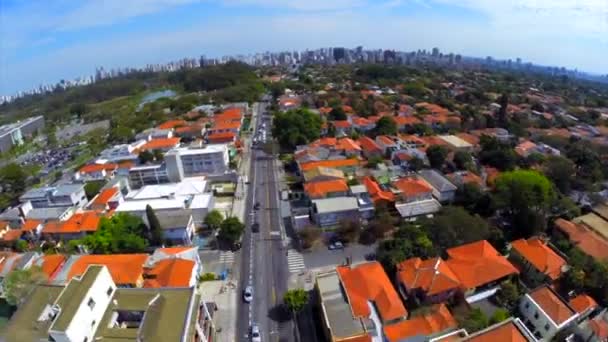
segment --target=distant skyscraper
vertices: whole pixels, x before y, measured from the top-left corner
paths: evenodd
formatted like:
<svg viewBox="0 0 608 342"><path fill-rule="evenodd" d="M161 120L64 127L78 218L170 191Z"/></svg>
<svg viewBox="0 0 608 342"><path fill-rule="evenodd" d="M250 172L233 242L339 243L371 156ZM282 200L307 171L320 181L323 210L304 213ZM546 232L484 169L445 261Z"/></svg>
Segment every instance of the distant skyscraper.
<svg viewBox="0 0 608 342"><path fill-rule="evenodd" d="M440 49L436 47L432 49L432 55L435 59L436 58L438 57L440 52L439 50Z"/></svg>
<svg viewBox="0 0 608 342"><path fill-rule="evenodd" d="M344 60L346 55L346 53L345 48L339 47L333 49L333 56L336 61Z"/></svg>

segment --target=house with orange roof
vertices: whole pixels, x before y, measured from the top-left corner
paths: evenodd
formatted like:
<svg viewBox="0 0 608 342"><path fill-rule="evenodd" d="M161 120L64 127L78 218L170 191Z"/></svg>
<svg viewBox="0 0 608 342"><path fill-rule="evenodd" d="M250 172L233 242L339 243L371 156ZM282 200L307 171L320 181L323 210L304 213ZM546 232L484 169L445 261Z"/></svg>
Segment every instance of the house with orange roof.
<svg viewBox="0 0 608 342"><path fill-rule="evenodd" d="M241 121L214 121L211 127L207 128L207 134L211 135L219 133L226 133L230 132L238 135L240 131L241 125Z"/></svg>
<svg viewBox="0 0 608 342"><path fill-rule="evenodd" d="M45 254L40 256L34 261L33 265L39 267L40 267L41 271L47 276L48 281L52 281L54 277L61 269L65 263L67 259L64 255L60 254Z"/></svg>
<svg viewBox="0 0 608 342"><path fill-rule="evenodd" d="M594 258L599 261L608 260L608 241L604 238L584 225L560 218L554 221L554 231L556 235L564 237L570 241L570 242L584 253Z"/></svg>
<svg viewBox="0 0 608 342"><path fill-rule="evenodd" d="M188 124L190 125L178 127L174 129L174 133L176 137L183 138L194 139L202 137L206 131L205 126L200 124Z"/></svg>
<svg viewBox="0 0 608 342"><path fill-rule="evenodd" d="M114 163L95 163L93 164L89 164L82 167L78 170L74 176L75 179L88 181L89 180L99 180L107 178L113 178L114 174L118 167L118 164Z"/></svg>
<svg viewBox="0 0 608 342"><path fill-rule="evenodd" d="M461 339L460 338L454 341L481 342L539 342L532 333L519 318L509 318L507 320L497 323Z"/></svg>
<svg viewBox="0 0 608 342"><path fill-rule="evenodd" d="M375 122L372 121L368 118L361 117L357 116L350 116L349 119L352 125L352 127L360 131L365 132L371 131L371 130L375 128Z"/></svg>
<svg viewBox="0 0 608 342"><path fill-rule="evenodd" d="M537 146L536 144L528 140L525 140L517 145L515 148L515 152L520 156L525 158L526 157L535 152L536 152Z"/></svg>
<svg viewBox="0 0 608 342"><path fill-rule="evenodd" d="M398 149L399 147L398 145L392 138L385 135L378 135L375 140L378 145L382 149L382 153L387 156Z"/></svg>
<svg viewBox="0 0 608 342"><path fill-rule="evenodd" d="M335 128L335 134L338 136L344 136L349 135L352 131L352 127L351 123L347 120L336 120L328 122L330 123L328 124L332 126Z"/></svg>
<svg viewBox="0 0 608 342"><path fill-rule="evenodd" d="M476 148L480 147L479 146L479 141L480 141L479 137L469 133L463 132L455 134L457 137L469 143L475 147Z"/></svg>
<svg viewBox="0 0 608 342"><path fill-rule="evenodd" d="M379 184L369 176L363 177L363 184L366 188L371 197L372 201L376 204L382 203L386 205L392 205L395 201L395 196L393 192L389 190L385 190L381 188Z"/></svg>
<svg viewBox="0 0 608 342"><path fill-rule="evenodd" d="M115 209L119 206L118 205L124 201L124 199L121 193L117 187L110 187L103 190L90 201L89 205L89 209L96 211L105 211Z"/></svg>
<svg viewBox="0 0 608 342"><path fill-rule="evenodd" d="M139 148L139 152L148 151L153 151L158 150L164 152L168 151L179 146L180 142L180 138L162 138L160 139L154 139L147 142Z"/></svg>
<svg viewBox="0 0 608 342"><path fill-rule="evenodd" d="M486 190L486 184L483 178L472 172L468 171L458 171L451 173L447 174L446 177L454 184L460 188L466 184L473 184L478 186L482 190Z"/></svg>
<svg viewBox="0 0 608 342"><path fill-rule="evenodd" d="M438 105L425 102L415 103L415 108L418 110L422 110L428 112L429 114L446 116L449 114L449 110Z"/></svg>
<svg viewBox="0 0 608 342"><path fill-rule="evenodd" d="M317 167L322 167L335 168L348 173L353 173L360 164L359 160L354 158L347 159L337 159L314 161L300 163L299 167L301 172L305 172L313 169Z"/></svg>
<svg viewBox="0 0 608 342"><path fill-rule="evenodd" d="M460 289L460 281L444 260L438 257L425 260L415 257L397 264L397 268L396 281L400 292L405 301L411 299L420 303L441 303L450 300Z"/></svg>
<svg viewBox="0 0 608 342"><path fill-rule="evenodd" d="M304 183L304 191L306 195L309 199L316 199L336 197L345 196L348 194L349 189L348 185L344 179L338 179L334 180L329 180L308 182Z"/></svg>
<svg viewBox="0 0 608 342"><path fill-rule="evenodd" d="M10 248L14 246L17 241L21 239L23 232L21 229L9 229L0 232L0 245L6 247Z"/></svg>
<svg viewBox="0 0 608 342"><path fill-rule="evenodd" d="M588 317L591 313L593 311L599 307L598 303L590 296L584 293L582 293L573 298L569 300L569 304L571 308L575 310L579 315L581 319Z"/></svg>
<svg viewBox="0 0 608 342"><path fill-rule="evenodd" d="M446 252L448 256L446 262L449 267L459 279L461 289L466 297L467 301L477 301L488 297L494 294L498 289L498 284L507 279L518 274L519 272L516 267L512 264L502 255L486 240L478 241L447 249Z"/></svg>
<svg viewBox="0 0 608 342"><path fill-rule="evenodd" d="M393 118L397 126L399 131L404 131L408 129L412 128L416 125L420 124L423 122L421 120L414 116L397 116Z"/></svg>
<svg viewBox="0 0 608 342"><path fill-rule="evenodd" d="M520 301L518 308L521 319L534 335L545 341L551 340L559 332L575 324L579 316L577 312L553 290L547 286L543 286L524 295Z"/></svg>
<svg viewBox="0 0 608 342"><path fill-rule="evenodd" d="M163 123L157 126L157 128L163 130L170 129L174 129L178 127L187 126L188 124L185 120L177 119L173 119L175 120L170 120Z"/></svg>
<svg viewBox="0 0 608 342"><path fill-rule="evenodd" d="M73 214L69 219L62 221L47 222L42 230L42 237L49 238L59 241L66 241L81 238L87 234L94 233L98 228L100 220L103 216L100 212L94 211L82 211Z"/></svg>
<svg viewBox="0 0 608 342"><path fill-rule="evenodd" d="M196 285L198 274L196 271L197 264L191 260L176 258L159 260L152 267L146 268L145 267L143 276L144 280L143 285L144 288L184 287L191 287Z"/></svg>
<svg viewBox="0 0 608 342"><path fill-rule="evenodd" d="M236 142L235 141L238 135L233 132L211 133L207 132L205 139L209 144L224 144Z"/></svg>
<svg viewBox="0 0 608 342"><path fill-rule="evenodd" d="M372 139L366 136L361 136L357 141L362 150L363 156L368 159L374 157L380 157L383 155L383 151L381 147Z"/></svg>
<svg viewBox="0 0 608 342"><path fill-rule="evenodd" d="M547 244L549 243L537 237L532 237L526 240L521 239L511 242L511 250L509 256L509 260L519 268L522 279L532 288L544 283L551 283L557 280L567 268L567 264L566 260Z"/></svg>
<svg viewBox="0 0 608 342"><path fill-rule="evenodd" d="M21 229L23 232L25 237L28 238L35 238L39 236L43 228L43 224L42 221L38 220L30 219L28 219L23 222Z"/></svg>
<svg viewBox="0 0 608 342"><path fill-rule="evenodd" d="M102 265L107 267L114 282L120 287L126 287L131 288L138 287L142 287L144 283L144 266L149 256L148 254L120 254L102 255L90 254L88 255L72 255L65 261L64 265L55 275L51 282L57 285L62 285L66 284L73 278L77 276L82 276L90 265Z"/></svg>
<svg viewBox="0 0 608 342"><path fill-rule="evenodd" d="M319 274L316 278L315 288L319 295L323 329L327 341L372 341L372 335L385 340L384 327L406 319L409 314L379 262L368 262L363 264L342 266L337 267L335 271Z"/></svg>
<svg viewBox="0 0 608 342"><path fill-rule="evenodd" d="M440 210L441 205L437 200L433 198L433 187L421 177L415 175L399 178L392 183L394 193L396 198L395 207L401 217L407 220L414 220L419 216L426 216L431 215Z"/></svg>
<svg viewBox="0 0 608 342"><path fill-rule="evenodd" d="M443 304L439 304L431 307L429 312L411 318L407 320L403 320L394 324L386 325L384 331L385 340L391 342L415 341L428 340L438 337L457 329L458 325L456 320L452 315L447 307Z"/></svg>

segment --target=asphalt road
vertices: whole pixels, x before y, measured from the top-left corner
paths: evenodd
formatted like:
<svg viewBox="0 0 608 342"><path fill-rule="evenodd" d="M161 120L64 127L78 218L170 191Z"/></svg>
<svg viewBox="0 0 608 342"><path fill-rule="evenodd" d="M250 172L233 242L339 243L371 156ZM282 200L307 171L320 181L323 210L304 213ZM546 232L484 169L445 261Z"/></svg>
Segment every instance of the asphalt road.
<svg viewBox="0 0 608 342"><path fill-rule="evenodd" d="M248 333L251 324L257 324L260 328L263 341L294 341L292 324L287 315L280 309L283 295L287 288L288 272L287 267L286 250L283 246L281 229L279 223L279 202L276 174L273 158L262 151L257 149L251 149L251 159L249 175L250 187L247 196L245 209L247 220L247 228L243 238L242 249L240 253L240 270L239 291L242 292L246 286L252 286L254 290L253 301L249 305L243 302L239 305L236 336L242 337L237 340L244 341L249 339ZM266 108L261 104L256 123L256 133L264 120L270 129L270 121L265 119L262 114ZM251 232L251 224L256 221L259 223L260 230L256 233ZM258 210L253 209L255 202L261 203ZM266 136L270 139L270 131Z"/></svg>

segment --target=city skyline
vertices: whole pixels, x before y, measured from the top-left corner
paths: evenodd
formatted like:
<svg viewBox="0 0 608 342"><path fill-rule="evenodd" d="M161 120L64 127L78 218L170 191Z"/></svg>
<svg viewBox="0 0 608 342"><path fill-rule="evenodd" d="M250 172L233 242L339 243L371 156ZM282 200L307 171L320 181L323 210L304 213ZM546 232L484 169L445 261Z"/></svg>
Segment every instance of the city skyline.
<svg viewBox="0 0 608 342"><path fill-rule="evenodd" d="M458 54L479 57L492 56L498 59L514 59L518 57L536 64L561 66L605 75L607 69L604 56L608 53L606 15L608 6L601 1L591 0L571 5L566 1L535 1L532 5L517 1L510 4L496 4L481 0L454 1L450 0L382 1L373 3L364 0L316 1L232 0L217 1L155 0L151 1L131 1L126 5L118 1L84 1L76 5L58 1L26 3L19 1L3 1L1 32L6 39L1 42L4 53L0 58L0 94L6 95L45 84L92 74L98 65L108 68L137 67L204 54L211 57L266 51L301 50L323 46L365 47L371 49L381 48L408 51L435 47Z"/></svg>

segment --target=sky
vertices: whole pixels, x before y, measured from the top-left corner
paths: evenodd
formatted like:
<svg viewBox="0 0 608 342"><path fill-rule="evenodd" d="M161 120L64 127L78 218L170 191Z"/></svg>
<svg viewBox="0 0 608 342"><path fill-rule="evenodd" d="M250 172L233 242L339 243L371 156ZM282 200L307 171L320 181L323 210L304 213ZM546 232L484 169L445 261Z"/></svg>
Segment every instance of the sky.
<svg viewBox="0 0 608 342"><path fill-rule="evenodd" d="M95 67L137 67L152 63L161 63L185 57L215 57L228 54L244 54L268 51L300 50L334 46L394 49L407 51L437 47L442 51L472 56L521 59L539 64L563 66L596 73L608 74L608 0L273 0L0 0L0 95L7 95L43 84L94 74Z"/></svg>

